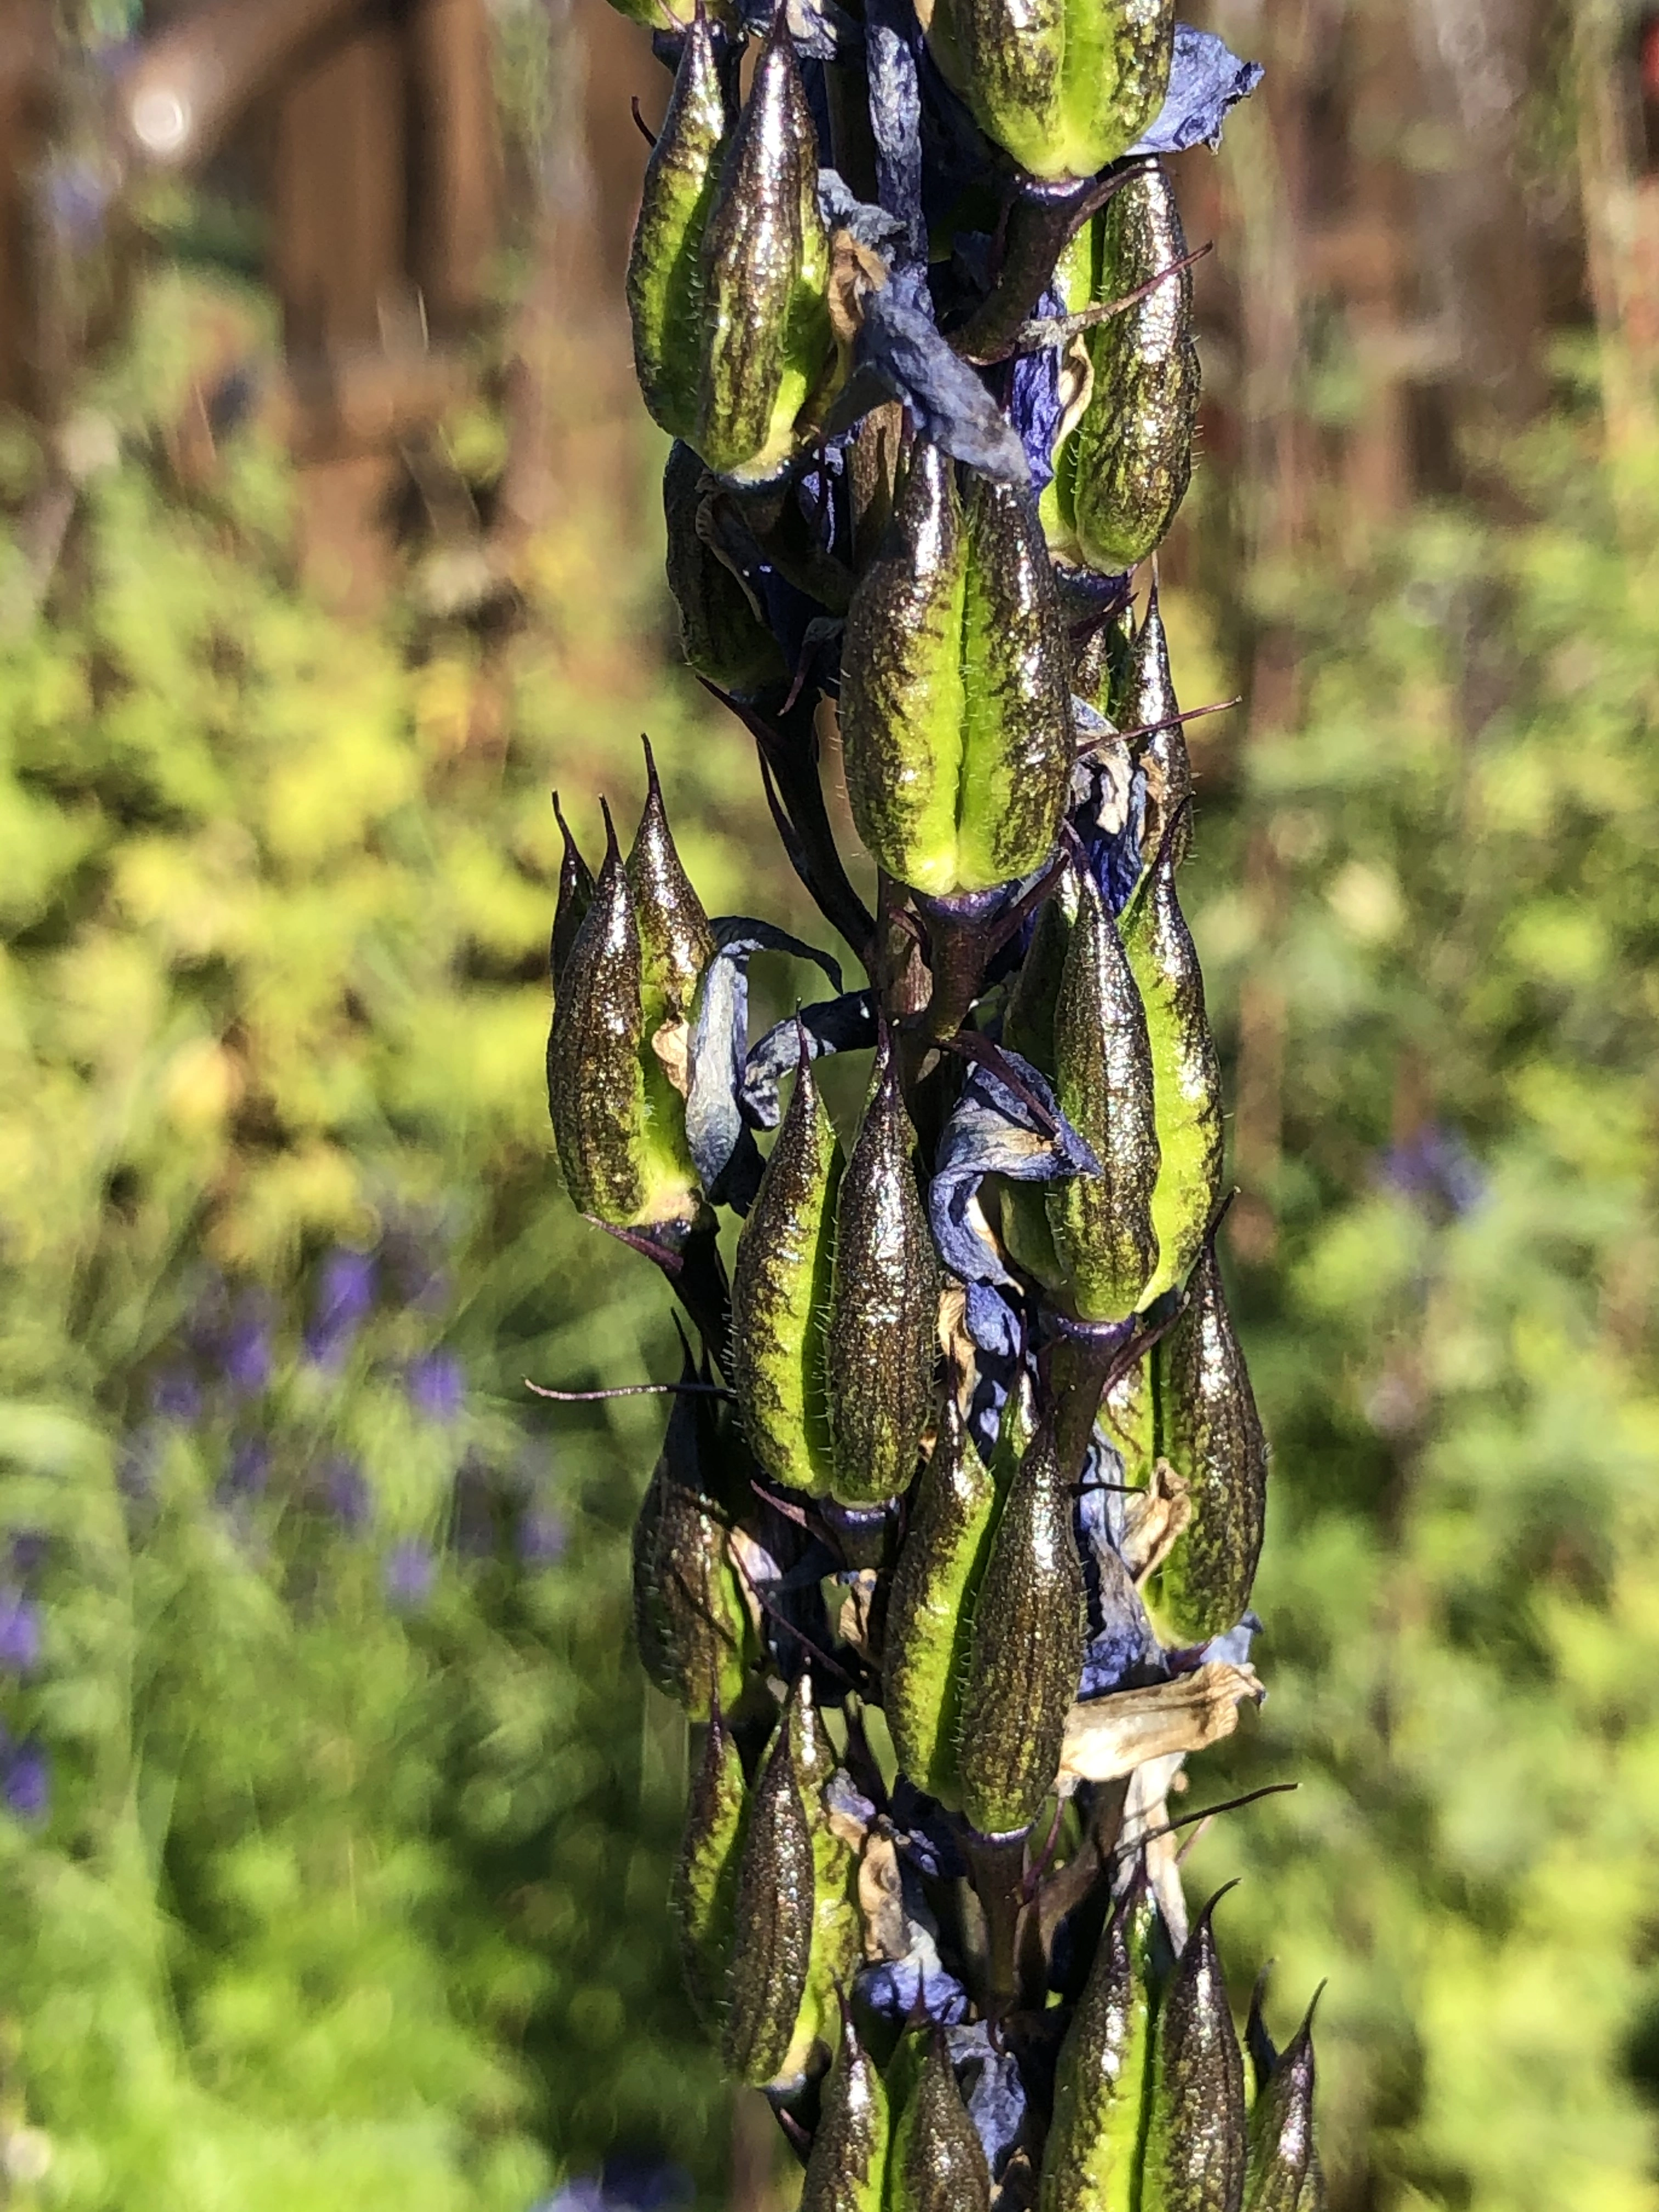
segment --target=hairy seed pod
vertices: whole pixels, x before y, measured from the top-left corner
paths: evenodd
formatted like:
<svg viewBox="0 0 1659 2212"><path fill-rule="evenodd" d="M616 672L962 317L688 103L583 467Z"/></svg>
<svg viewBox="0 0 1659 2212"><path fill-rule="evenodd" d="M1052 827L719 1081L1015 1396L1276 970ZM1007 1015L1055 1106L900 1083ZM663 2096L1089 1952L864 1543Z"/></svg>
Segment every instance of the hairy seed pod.
<svg viewBox="0 0 1659 2212"><path fill-rule="evenodd" d="M1168 87L1173 46L1173 0L935 0L921 12L931 49L944 76L962 96L984 133L1032 175L1046 180L1090 176L1134 145L1158 114Z"/></svg>
<svg viewBox="0 0 1659 2212"><path fill-rule="evenodd" d="M914 1133L902 1103L894 1056L884 1045L873 1091L840 1188L825 1351L832 1492L845 1505L876 1504L898 1495L909 1484L931 1408L939 1283L938 1263L911 1163Z"/></svg>
<svg viewBox="0 0 1659 2212"><path fill-rule="evenodd" d="M648 1677L696 1720L706 1720L715 1709L732 1710L742 1692L754 1645L751 1620L728 1542L728 1514L720 1494L722 1441L709 1398L684 1393L675 1399L660 1454L636 1520L632 1544L634 1624L641 1661ZM697 1370L687 1352L681 1380L696 1383Z"/></svg>
<svg viewBox="0 0 1659 2212"><path fill-rule="evenodd" d="M606 809L607 851L588 910L575 934L561 974L547 1053L548 1102L560 1159L573 1201L581 1212L620 1226L637 1222L649 1210L654 1193L647 1164L646 1083L641 1053L645 1036L640 938L623 864Z"/></svg>
<svg viewBox="0 0 1659 2212"><path fill-rule="evenodd" d="M890 2130L888 2100L880 2075L858 2038L851 2018L843 2016L840 2044L824 2087L819 2121L807 2162L799 2212L882 2212L887 2175Z"/></svg>
<svg viewBox="0 0 1659 2212"><path fill-rule="evenodd" d="M1203 982L1195 949L1176 894L1173 855L1166 850L1142 880L1121 923L1123 945L1145 1010L1152 1061L1154 1108L1160 1158L1152 1208L1159 1263L1142 1297L1145 1304L1182 1281L1198 1254L1220 1194L1223 1155L1220 1068L1206 1011Z"/></svg>
<svg viewBox="0 0 1659 2212"><path fill-rule="evenodd" d="M695 2011L707 2029L716 2034L734 1941L736 1899L746 1805L744 1778L735 1741L718 1708L710 1717L690 1790L682 1841L671 1885L671 1911L678 1934L684 1975Z"/></svg>
<svg viewBox="0 0 1659 2212"><path fill-rule="evenodd" d="M963 499L953 463L940 447L917 441L884 544L853 594L842 648L841 717L849 800L860 837L880 866L916 890L935 897L988 890L1044 865L1053 848L1070 785L1074 744L1070 704L1069 652L1048 554L1028 496L975 474Z"/></svg>
<svg viewBox="0 0 1659 2212"><path fill-rule="evenodd" d="M767 1755L750 1808L739 1864L735 1909L738 1936L727 1977L722 2052L726 2069L744 2081L763 2086L783 2072L806 1990L813 1933L814 1862L811 1831L797 1773L793 1704L786 1707Z"/></svg>
<svg viewBox="0 0 1659 2212"><path fill-rule="evenodd" d="M705 912L684 871L671 833L649 741L644 746L647 775L647 799L626 866L640 934L647 1020L686 1016L692 1006L698 981L716 948Z"/></svg>
<svg viewBox="0 0 1659 2212"><path fill-rule="evenodd" d="M555 916L550 947L550 969L556 995L559 979L595 894L592 876L564 817L556 791L551 801L563 843Z"/></svg>
<svg viewBox="0 0 1659 2212"><path fill-rule="evenodd" d="M1155 861L1167 836L1173 865L1179 866L1190 848L1193 780L1189 755L1170 672L1167 640L1154 583L1145 617L1134 641L1118 718L1121 727L1150 732L1140 745L1139 759L1146 781L1146 801L1142 850L1147 865Z"/></svg>
<svg viewBox="0 0 1659 2212"><path fill-rule="evenodd" d="M675 441L663 477L667 581L678 611L682 651L691 669L717 688L740 698L751 698L787 680L788 667L744 578L721 556L709 532L705 491L714 482L698 455L684 441Z"/></svg>
<svg viewBox="0 0 1659 2212"><path fill-rule="evenodd" d="M695 430L703 346L704 307L700 251L718 185L726 131L726 113L713 33L701 9L685 35L664 124L647 164L641 208L634 234L626 280L636 372L644 403L654 420L673 436L688 437Z"/></svg>
<svg viewBox="0 0 1659 2212"><path fill-rule="evenodd" d="M1212 1239L1206 1244L1191 1279L1187 1305L1156 1351L1160 1446L1164 1455L1187 1486L1192 1516L1148 1593L1149 1608L1169 1638L1197 1644L1234 1626L1248 1603L1264 1532L1267 1451L1248 1371L1226 1304Z"/></svg>
<svg viewBox="0 0 1659 2212"><path fill-rule="evenodd" d="M935 2027L927 2035L926 2048L893 2127L885 2212L989 2212L992 2181L983 2147L961 2096L944 2031Z"/></svg>
<svg viewBox="0 0 1659 2212"><path fill-rule="evenodd" d="M770 1480L821 1497L829 1492L831 1477L829 1421L825 1392L825 1322L830 1302L836 1203L844 1165L841 1145L814 1079L804 1041L795 1088L739 1238L732 1284L732 1378L746 1437L757 1462Z"/></svg>
<svg viewBox="0 0 1659 2212"><path fill-rule="evenodd" d="M1046 1204L1053 1238L1079 1318L1094 1322L1118 1321L1132 1315L1156 1267L1159 1250L1152 1213L1160 1160L1147 1019L1117 931L1091 872L1079 875L1078 921L1070 938L1054 1016L1054 1054L1058 1102L1099 1161L1099 1174L1067 1177L1048 1189Z"/></svg>
<svg viewBox="0 0 1659 2212"><path fill-rule="evenodd" d="M1154 2031L1151 2093L1139 2204L1141 2212L1242 2212L1246 2154L1243 2067L1212 1933L1213 1899L1195 1923L1163 2002Z"/></svg>
<svg viewBox="0 0 1659 2212"><path fill-rule="evenodd" d="M884 1650L883 1707L901 1767L917 1786L950 1806L958 1803L955 1753L961 1689L968 1663L974 1595L988 1556L996 1497L996 1485L979 1457L952 1395L946 1392L933 1454L915 1489L910 1518L890 1590Z"/></svg>
<svg viewBox="0 0 1659 2212"><path fill-rule="evenodd" d="M1258 2067L1257 2092L1248 2124L1249 2149L1243 2203L1245 2212L1322 2212L1325 2192L1314 2141L1315 2068L1311 2008L1289 2047L1264 2070ZM1251 2027L1255 2029L1258 2017L1253 2006Z"/></svg>
<svg viewBox="0 0 1659 2212"><path fill-rule="evenodd" d="M748 102L722 164L716 196L702 237L699 267L702 290L702 375L691 443L715 472L752 483L769 479L786 467L793 449L795 419L834 356L828 305L830 247L816 197L819 156L816 134L784 12L780 9L761 50Z"/></svg>
<svg viewBox="0 0 1659 2212"><path fill-rule="evenodd" d="M814 1870L810 1957L805 1988L781 2074L791 2080L810 2066L819 2046L829 2046L835 2039L842 1996L859 1961L862 1927L857 1901L855 1854L827 1816L824 1791L836 1771L836 1761L814 1698L810 1676L803 1671L793 1689L791 1710L797 1780L811 1832Z"/></svg>
<svg viewBox="0 0 1659 2212"><path fill-rule="evenodd" d="M1144 1869L1139 1867L1102 1935L1087 1983L1061 2046L1055 2077L1053 2117L1044 2150L1038 2212L1137 2212L1142 2140L1147 2116L1153 2010L1153 1955L1162 1928Z"/></svg>
<svg viewBox="0 0 1659 2212"><path fill-rule="evenodd" d="M1091 397L1056 468L1065 471L1061 509L1068 506L1079 553L1086 566L1110 574L1135 566L1160 544L1188 489L1201 379L1193 332L1191 271L1176 266L1188 251L1171 185L1161 167L1132 174L1096 219L1098 253L1096 297L1120 300L1169 270L1143 299L1091 332Z"/></svg>
<svg viewBox="0 0 1659 2212"><path fill-rule="evenodd" d="M958 1755L964 1811L975 1827L987 1834L1008 1834L1030 1826L1056 1778L1066 1717L1081 1676L1085 1635L1085 1586L1073 1530L1073 1504L1049 1431L1044 1428L1027 1449L1005 1503L975 1601L969 1668L963 1693Z"/></svg>

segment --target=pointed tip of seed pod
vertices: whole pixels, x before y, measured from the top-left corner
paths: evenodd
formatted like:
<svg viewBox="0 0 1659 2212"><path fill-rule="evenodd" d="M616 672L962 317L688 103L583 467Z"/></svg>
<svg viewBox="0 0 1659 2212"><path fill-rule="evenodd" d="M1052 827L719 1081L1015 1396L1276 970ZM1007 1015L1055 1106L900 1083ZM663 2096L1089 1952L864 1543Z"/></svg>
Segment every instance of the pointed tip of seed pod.
<svg viewBox="0 0 1659 2212"><path fill-rule="evenodd" d="M798 1074L810 1079L812 1060L808 1033L798 1007L796 1018L798 1041Z"/></svg>
<svg viewBox="0 0 1659 2212"><path fill-rule="evenodd" d="M1278 2062L1279 2054L1265 2021L1265 2005L1267 1988L1274 1962L1269 1959L1261 1967L1254 1984L1245 2030L1245 2042L1259 2093L1264 2087Z"/></svg>
<svg viewBox="0 0 1659 2212"><path fill-rule="evenodd" d="M652 745L647 733L641 732L641 740L644 753L647 781L647 801L653 798L660 803L660 787Z"/></svg>
<svg viewBox="0 0 1659 2212"><path fill-rule="evenodd" d="M621 862L620 848L608 799L601 797L600 803L606 833L606 850L604 866L608 870Z"/></svg>

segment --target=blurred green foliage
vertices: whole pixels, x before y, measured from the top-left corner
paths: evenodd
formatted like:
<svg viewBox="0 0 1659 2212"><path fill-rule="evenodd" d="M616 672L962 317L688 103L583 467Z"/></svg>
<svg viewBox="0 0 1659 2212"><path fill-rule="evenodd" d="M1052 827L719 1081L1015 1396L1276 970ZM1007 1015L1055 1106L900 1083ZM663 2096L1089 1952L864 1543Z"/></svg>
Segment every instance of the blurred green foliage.
<svg viewBox="0 0 1659 2212"><path fill-rule="evenodd" d="M556 842L550 783L592 845L602 781L625 814L641 797L637 732L649 725L689 860L715 909L730 905L769 832L741 742L718 743L655 649L661 595L648 535L570 497L534 560L529 618L505 642L400 616L376 630L336 621L295 588L294 480L256 428L227 441L199 481L175 479L168 429L190 401L192 355L258 321L257 304L172 275L151 287L130 353L85 398L94 456L45 619L0 642L0 2151L14 2203L63 2208L525 2209L548 2185L617 2150L672 2157L711 2190L726 2161L725 2101L682 2002L663 1902L684 1779L681 1726L647 1694L627 1638L627 1534L664 1417L652 1400L540 1412L522 1378L580 1384L669 1371L656 1278L573 1218L551 1163L540 1077ZM0 545L0 587L23 580L22 532ZM26 495L31 454L11 433L8 466Z"/></svg>
<svg viewBox="0 0 1659 2212"><path fill-rule="evenodd" d="M1301 1787L1218 1823L1195 1855L1198 1883L1249 1875L1223 1916L1239 1967L1273 1954L1281 2021L1328 1975L1320 2043L1328 2155L1338 2206L1629 2212L1656 2203L1655 2106L1659 2083L1659 1419L1655 1122L1659 1045L1658 447L1602 458L1595 408L1567 410L1513 459L1524 523L1425 511L1358 580L1334 569L1286 580L1279 607L1306 640L1308 702L1301 728L1246 741L1243 787L1191 864L1207 896L1196 925L1212 994L1235 1024L1247 976L1280 988L1286 1024L1277 1252L1237 1270L1251 1362L1275 1449L1268 1550L1257 1590L1267 1705L1193 1786L1199 1803L1271 1778Z"/></svg>

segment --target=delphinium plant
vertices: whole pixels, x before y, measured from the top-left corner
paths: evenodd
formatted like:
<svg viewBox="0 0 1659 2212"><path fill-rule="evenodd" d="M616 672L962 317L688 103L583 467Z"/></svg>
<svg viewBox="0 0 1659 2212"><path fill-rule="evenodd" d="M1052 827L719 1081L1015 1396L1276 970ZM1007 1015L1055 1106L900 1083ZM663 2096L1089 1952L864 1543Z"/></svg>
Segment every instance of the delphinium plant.
<svg viewBox="0 0 1659 2212"><path fill-rule="evenodd" d="M1249 1662L1267 1454L1215 1254L1224 1201L1220 1074L1176 879L1190 842L1191 775L1151 561L1188 486L1198 392L1190 262L1163 155L1208 140L1258 74L1158 1L870 0L861 17L799 0L751 20L707 11L652 26L675 87L647 163L627 289L645 404L674 441L665 475L669 571L690 665L749 730L788 860L867 980L761 921L708 919L678 860L648 749L645 809L626 854L608 812L596 871L568 827L553 943L550 1116L574 1204L663 1268L687 1321L685 1361L635 1534L635 1619L643 1663L693 1724L689 1813L673 1899L691 1990L733 2076L763 2088L805 2166L805 2206L1309 2212L1320 2203L1309 2027L1279 2055L1252 2008L1250 2095L1207 1905L1189 1921L1169 1802L1187 1756L1228 1733L1260 1686ZM747 966L765 949L817 962L831 992L750 1042ZM876 872L872 913L838 851L820 756L837 732L853 821ZM844 1146L814 1070L825 1054L872 1054L856 1126ZM726 1267L720 1212L739 1223Z"/></svg>

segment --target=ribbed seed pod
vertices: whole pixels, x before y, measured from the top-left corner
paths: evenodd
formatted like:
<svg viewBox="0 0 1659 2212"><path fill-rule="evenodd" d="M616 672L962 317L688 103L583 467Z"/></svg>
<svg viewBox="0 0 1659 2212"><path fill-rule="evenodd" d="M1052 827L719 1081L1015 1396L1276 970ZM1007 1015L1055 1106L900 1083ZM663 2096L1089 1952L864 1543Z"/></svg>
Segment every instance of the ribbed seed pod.
<svg viewBox="0 0 1659 2212"><path fill-rule="evenodd" d="M823 1790L836 1771L836 1759L814 1698L810 1675L803 1672L793 1689L791 1711L797 1779L811 1833L814 1871L810 1957L805 1988L781 2074L793 2079L811 2063L817 2046L835 2042L842 1996L856 1966L860 1950L861 1926L856 1895L856 1858L826 1817Z"/></svg>
<svg viewBox="0 0 1659 2212"><path fill-rule="evenodd" d="M1159 1930L1158 1913L1143 1869L1139 1867L1103 1931L1086 1985L1062 2045L1056 2071L1052 2121L1044 2149L1038 2212L1137 2212L1143 2138L1148 2116L1153 2008L1152 1957Z"/></svg>
<svg viewBox="0 0 1659 2212"><path fill-rule="evenodd" d="M1199 360L1193 336L1191 270L1175 268L1188 251L1172 188L1161 166L1132 174L1096 218L1098 257L1096 297L1119 300L1170 270L1142 301L1098 325L1090 337L1093 393L1056 468L1065 467L1071 520L1085 564L1109 574L1133 567L1160 544L1188 487L1200 381Z"/></svg>
<svg viewBox="0 0 1659 2212"><path fill-rule="evenodd" d="M595 894L592 876L564 817L556 791L551 801L563 842L556 911L550 946L550 970L556 996L559 979Z"/></svg>
<svg viewBox="0 0 1659 2212"><path fill-rule="evenodd" d="M886 2093L879 2074L860 2043L850 2018L843 2018L841 2040L824 2087L820 2117L805 2169L799 2212L882 2212L888 2166L890 2120Z"/></svg>
<svg viewBox="0 0 1659 2212"><path fill-rule="evenodd" d="M744 2081L760 2086L777 2077L785 2067L806 1990L813 1936L814 1868L812 1834L797 1773L795 1746L795 1706L786 1705L751 1800L741 1852L735 1907L738 1936L727 1976L722 2054L726 2069Z"/></svg>
<svg viewBox="0 0 1659 2212"><path fill-rule="evenodd" d="M697 1176L686 1138L684 1096L655 1046L665 1029L670 1035L687 1020L693 1006L697 981L716 949L707 916L683 867L671 833L649 742L645 744L648 793L626 866L640 942L644 1048L641 1055L647 1114L645 1140L647 1175L665 1188L689 1194L696 1192Z"/></svg>
<svg viewBox="0 0 1659 2212"><path fill-rule="evenodd" d="M1315 2066L1311 2009L1283 2055L1273 2055L1265 2068L1257 2063L1256 2094L1248 2124L1249 2150L1243 2202L1245 2212L1323 2212L1324 2186L1314 2141ZM1253 2057L1259 2057L1258 2016L1253 2006L1250 2039Z"/></svg>
<svg viewBox="0 0 1659 2212"><path fill-rule="evenodd" d="M674 1400L663 1447L636 1520L632 1544L634 1624L641 1661L650 1679L696 1720L706 1720L715 1708L730 1711L740 1697L755 1644L751 1620L729 1546L727 1510L720 1494L719 1418L706 1395L682 1394ZM680 1379L696 1383L698 1375L688 1351Z"/></svg>
<svg viewBox="0 0 1659 2212"><path fill-rule="evenodd" d="M718 1709L711 1715L690 1794L680 1850L672 1881L670 1900L687 1989L699 2018L711 2033L717 2034L735 1934L735 1911L746 1802L744 1777L735 1740Z"/></svg>
<svg viewBox="0 0 1659 2212"><path fill-rule="evenodd" d="M1056 1778L1066 1719L1081 1675L1085 1634L1085 1586L1073 1534L1072 1500L1048 1429L1043 1428L1025 1451L1004 1505L975 1601L969 1668L963 1693L958 1758L964 1811L981 1833L1006 1834L1030 1826Z"/></svg>
<svg viewBox="0 0 1659 2212"><path fill-rule="evenodd" d="M1046 547L1028 497L977 475L962 497L954 465L942 449L920 441L914 446L890 531L852 597L842 647L841 718L849 799L861 840L881 866L917 891L938 897L989 890L1043 866L1054 847L1069 787L1074 751L1067 645Z"/></svg>
<svg viewBox="0 0 1659 2212"><path fill-rule="evenodd" d="M1146 776L1146 800L1142 851L1148 866L1155 860L1168 834L1172 862L1178 868L1190 848L1193 780L1190 759L1170 670L1167 641L1155 583L1150 593L1146 616L1134 639L1119 717L1121 728L1150 731L1139 747L1139 761Z"/></svg>
<svg viewBox="0 0 1659 2212"><path fill-rule="evenodd" d="M720 70L709 23L700 9L685 36L664 123L647 164L641 208L633 238L626 282L636 372L645 404L656 422L673 436L689 437L695 430L704 344L703 281L700 258L703 235L715 198L727 125Z"/></svg>
<svg viewBox="0 0 1659 2212"><path fill-rule="evenodd" d="M1159 2010L1154 2033L1151 2091L1139 2212L1242 2212L1246 2153L1243 2064L1213 1936L1213 1899L1194 1924Z"/></svg>
<svg viewBox="0 0 1659 2212"><path fill-rule="evenodd" d="M1198 957L1176 895L1173 856L1167 851L1143 878L1121 921L1122 941L1146 1014L1152 1063L1154 1109L1160 1158L1152 1212L1159 1263L1142 1297L1144 1304L1182 1282L1196 1257L1220 1194L1223 1154L1220 1068L1207 1018Z"/></svg>
<svg viewBox="0 0 1659 2212"><path fill-rule="evenodd" d="M1234 1626L1248 1603L1264 1532L1267 1452L1246 1364L1226 1304L1212 1239L1206 1243L1191 1279L1187 1305L1156 1351L1161 1452L1188 1486L1192 1516L1148 1592L1149 1609L1168 1636L1181 1643L1199 1644Z"/></svg>
<svg viewBox="0 0 1659 2212"><path fill-rule="evenodd" d="M1045 179L1090 176L1132 147L1156 117L1168 88L1175 21L1172 0L936 0L921 19L941 74L963 98L985 135L1034 176Z"/></svg>
<svg viewBox="0 0 1659 2212"><path fill-rule="evenodd" d="M666 578L678 611L681 646L686 661L699 676L736 697L750 698L787 680L788 670L780 647L765 624L746 584L707 539L703 522L705 487L713 482L698 455L681 440L671 448L664 478L664 504L666 531Z"/></svg>
<svg viewBox="0 0 1659 2212"><path fill-rule="evenodd" d="M932 1455L914 1491L910 1518L890 1587L884 1644L883 1708L902 1769L919 1787L951 1806L958 1802L955 1747L962 1686L968 1663L975 1592L988 1557L997 1486L975 1448L952 1395L946 1393Z"/></svg>
<svg viewBox="0 0 1659 2212"><path fill-rule="evenodd" d="M715 472L746 481L763 481L780 472L793 454L796 417L834 356L828 305L830 248L816 197L819 150L784 11L781 8L763 45L748 102L722 164L717 193L702 235L699 268L702 287L701 380L690 442Z"/></svg>
<svg viewBox="0 0 1659 2212"><path fill-rule="evenodd" d="M926 2048L908 2092L894 2119L885 2212L990 2212L991 2178L985 2152L960 2094L944 2032L935 2027L927 2035Z"/></svg>
<svg viewBox="0 0 1659 2212"><path fill-rule="evenodd" d="M1118 1321L1133 1314L1156 1267L1159 1249L1152 1213L1160 1163L1147 1019L1117 929L1091 873L1082 872L1079 882L1079 910L1070 939L1054 1012L1055 1087L1060 1107L1097 1155L1100 1174L1069 1177L1048 1188L1046 1204L1053 1240L1078 1317L1092 1322Z"/></svg>
<svg viewBox="0 0 1659 2212"><path fill-rule="evenodd" d="M608 810L605 813L607 851L592 896L562 966L548 1047L547 1073L550 1111L562 1165L573 1201L581 1212L618 1225L638 1222L655 1195L647 1166L646 1083L641 1054L645 1038L640 939L627 878Z"/></svg>
<svg viewBox="0 0 1659 2212"><path fill-rule="evenodd" d="M829 1420L825 1391L825 1324L830 1301L836 1203L844 1164L840 1142L817 1088L804 1044L795 1088L739 1238L732 1284L732 1373L744 1430L757 1464L770 1480L817 1495L827 1494L831 1480Z"/></svg>
<svg viewBox="0 0 1659 2212"><path fill-rule="evenodd" d="M875 1504L900 1494L911 1479L932 1404L939 1283L938 1263L910 1159L915 1138L902 1100L895 1060L884 1045L873 1091L840 1188L825 1351L832 1492L843 1504Z"/></svg>

